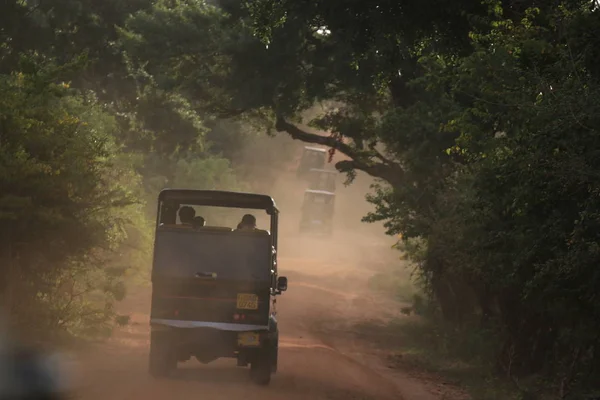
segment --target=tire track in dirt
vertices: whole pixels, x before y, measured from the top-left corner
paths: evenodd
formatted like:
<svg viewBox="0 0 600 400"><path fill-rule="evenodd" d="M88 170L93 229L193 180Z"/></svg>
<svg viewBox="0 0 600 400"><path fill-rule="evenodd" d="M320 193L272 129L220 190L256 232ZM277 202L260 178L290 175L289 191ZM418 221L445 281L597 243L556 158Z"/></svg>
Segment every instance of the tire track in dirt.
<svg viewBox="0 0 600 400"><path fill-rule="evenodd" d="M331 286L321 286L312 282L309 274L298 274L293 284L309 291L311 299L322 299L324 293L328 299L328 307L321 307L312 316L311 323L303 327L317 340L350 360L364 366L384 379L393 382L400 397L409 400L464 400L469 398L463 391L446 383L438 377L418 371L392 369L388 367L388 353L378 343L390 339L376 333L373 329L364 330L364 325L381 326L396 318L408 318L399 311L401 305L395 301L372 293L367 286L367 277L360 270L358 275L363 279L352 278L353 266L346 266L345 270L350 278L346 280L336 281L337 285ZM302 267L301 260L292 260L286 265L294 270Z"/></svg>
<svg viewBox="0 0 600 400"><path fill-rule="evenodd" d="M113 338L82 353L77 369L80 377L79 398L84 400L127 399L194 399L199 396L218 400L240 397L246 399L377 399L438 400L452 398L434 394L426 383L400 371L392 373L386 368L382 352L360 338L355 329L359 324L399 317L396 303L380 298L369 292L366 283L370 274L362 265L357 266L335 261L335 256L323 263L289 255L281 258L280 273L290 277L289 289L277 302L279 324L281 329L280 348L280 367L269 388L257 387L250 381L248 370L236 367L234 360L220 360L205 366L193 360L183 364L173 379L155 380L147 375L147 364L149 341L149 308L150 288L140 288L122 303L119 311L131 315L131 325L116 330Z"/></svg>
<svg viewBox="0 0 600 400"><path fill-rule="evenodd" d="M153 380L146 373L148 342L148 316L138 307L147 305L148 290L136 294L138 304L129 304L129 311L135 311L132 315L132 325L117 331L113 339L88 351L81 360L80 366L84 379L81 383L80 392L82 399L138 399L155 400L169 398L194 399L198 394L217 399L226 399L240 396L244 398L280 399L311 398L320 399L399 399L395 386L367 368L342 355L339 351L323 344L303 328L310 325L311 310L307 309L307 315L298 315L287 303L281 307L284 317L280 319L282 328L280 359L280 370L268 388L257 387L249 381L247 369L237 368L232 360L220 360L209 365L201 365L194 361L185 363L173 379ZM307 289L300 286L290 294L289 304L300 303L308 294Z"/></svg>

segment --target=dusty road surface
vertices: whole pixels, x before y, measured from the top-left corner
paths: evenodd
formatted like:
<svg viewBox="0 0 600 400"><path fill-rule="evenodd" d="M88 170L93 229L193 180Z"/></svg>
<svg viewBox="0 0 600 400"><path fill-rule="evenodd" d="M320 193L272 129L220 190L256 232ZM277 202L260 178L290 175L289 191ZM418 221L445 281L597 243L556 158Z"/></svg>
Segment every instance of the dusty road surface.
<svg viewBox="0 0 600 400"><path fill-rule="evenodd" d="M132 316L132 324L118 330L110 341L86 352L81 357L76 375L79 397L86 400L129 399L161 400L166 399L341 399L402 399L395 383L331 346L337 337L343 339L345 333L342 329L356 319L364 318L366 293L345 290L360 280L363 271L349 269L342 265L295 257L292 251L290 258L280 257L281 273L289 275L290 283L289 290L277 300L278 313L281 332L279 359L279 369L268 387L258 387L250 381L248 368L235 367L235 361L226 359L203 365L193 359L180 365L176 375L168 379L153 379L147 373L149 326L149 288L131 294L128 301L121 308ZM367 300L369 308L374 305Z"/></svg>
<svg viewBox="0 0 600 400"><path fill-rule="evenodd" d="M111 340L79 353L73 378L78 388L77 398L85 400L112 400L141 399L145 400L228 399L338 399L342 400L369 399L439 400L451 397L433 393L429 384L411 378L410 374L390 375L383 357L368 341L358 340L353 331L360 323L397 317L398 304L375 296L367 289L368 278L378 269L397 261L398 254L390 249L391 243L383 241L383 230L375 234L359 222L366 211L355 206L349 199L362 197L351 195L341 187L337 207L334 238L326 240L297 235L298 217L293 211L299 210L304 188L294 184L285 188L283 181L277 185L282 189L280 206L282 212L279 259L279 274L289 277L289 290L277 299L280 334L279 367L269 386L261 388L250 381L248 368L236 367L233 359L218 360L204 366L194 359L180 364L175 376L168 379L152 379L148 373L150 287L136 289L120 307L120 311L131 316L131 324L117 330Z"/></svg>

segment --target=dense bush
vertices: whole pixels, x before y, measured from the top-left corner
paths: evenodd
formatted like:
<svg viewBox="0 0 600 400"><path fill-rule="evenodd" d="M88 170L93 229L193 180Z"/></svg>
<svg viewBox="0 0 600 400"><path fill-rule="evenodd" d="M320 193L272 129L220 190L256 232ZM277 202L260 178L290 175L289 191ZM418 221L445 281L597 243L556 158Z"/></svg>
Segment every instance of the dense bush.
<svg viewBox="0 0 600 400"><path fill-rule="evenodd" d="M0 135L0 227L2 269L0 273L6 309L33 333L40 331L53 332L60 327L76 334L92 325L98 328L109 322L114 315L112 300L120 300L124 294L120 279L125 270L119 266L116 256L125 242L131 242L142 236L143 226L138 225L141 211L134 188L139 177L120 153L114 137L118 129L114 117L104 111L92 93L74 90L59 81L64 69L34 58L27 58L22 61L22 69L0 77L0 119L2 128Z"/></svg>
<svg viewBox="0 0 600 400"><path fill-rule="evenodd" d="M214 131L215 116L195 106L177 90L166 90L134 63L120 45L118 29L133 12L149 9L153 2L145 0L127 2L71 0L52 2L24 2L4 1L0 8L0 185L0 302L12 323L32 337L43 340L66 334L90 337L109 333L114 322L128 321L126 317L116 315L115 303L125 296L127 283L134 277L147 277L156 199L159 190L167 186L234 189L240 187L227 152L232 144L225 142L216 150L206 137ZM238 126L236 132L239 138L256 135Z"/></svg>

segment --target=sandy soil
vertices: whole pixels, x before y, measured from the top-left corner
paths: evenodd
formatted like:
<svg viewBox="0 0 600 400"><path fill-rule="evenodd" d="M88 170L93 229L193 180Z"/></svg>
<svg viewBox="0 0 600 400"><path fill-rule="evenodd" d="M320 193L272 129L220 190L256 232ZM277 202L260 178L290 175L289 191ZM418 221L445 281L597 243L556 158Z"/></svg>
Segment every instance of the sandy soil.
<svg viewBox="0 0 600 400"><path fill-rule="evenodd" d="M147 375L147 366L149 329L148 325L149 289L140 289L121 305L121 311L131 314L132 324L116 331L112 340L81 353L76 372L79 398L88 400L101 399L143 399L147 400L208 398L213 399L370 399L434 400L451 398L448 390L440 390L438 383L416 378L408 372L388 370L384 355L367 341L357 340L352 331L358 322L399 317L397 304L369 293L366 288L366 280L374 271L363 263L348 265L344 258L319 261L305 254L305 260L289 251L280 258L281 273L290 278L289 290L277 300L281 333L279 370L268 387L259 387L250 382L248 369L236 367L234 360L219 360L208 365L203 365L194 360L181 364L178 373L170 379L156 380ZM328 243L329 250L335 250L335 243ZM311 239L297 238L298 243Z"/></svg>
<svg viewBox="0 0 600 400"><path fill-rule="evenodd" d="M359 218L369 210L363 198L369 182L345 188L339 185L334 237L328 240L297 235L298 214L304 188L296 182L291 171L288 177L278 180L278 193L273 193L282 210L279 261L280 275L288 275L290 289L279 298L277 303L280 333L279 369L268 387L258 387L250 381L248 368L235 367L235 360L219 360L205 366L194 360L181 364L175 376L169 379L152 379L147 372L149 337L149 288L137 289L120 307L122 312L131 315L131 324L117 330L111 340L80 353L72 368L79 398L87 400L107 400L142 399L146 400L225 399L391 399L424 400L458 399L460 393L429 377L424 380L407 371L387 368L385 351L372 343L378 338L368 338L353 331L360 322L377 321L400 317L397 303L376 296L367 290L367 281L373 273L397 261L399 255L390 249L393 240L383 235L383 228L362 225Z"/></svg>

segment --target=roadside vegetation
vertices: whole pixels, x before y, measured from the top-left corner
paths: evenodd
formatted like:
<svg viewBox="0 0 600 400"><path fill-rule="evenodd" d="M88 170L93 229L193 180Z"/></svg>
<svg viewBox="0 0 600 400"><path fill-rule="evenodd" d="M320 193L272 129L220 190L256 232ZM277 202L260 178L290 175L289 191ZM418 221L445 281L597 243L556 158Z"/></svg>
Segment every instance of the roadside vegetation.
<svg viewBox="0 0 600 400"><path fill-rule="evenodd" d="M128 318L117 314L114 305L125 297L127 285L147 283L150 261L156 196L163 187L183 187L232 190L252 187L259 182L253 178L253 168L260 169L270 162L287 157L292 149L280 149L268 161L269 139L258 126L225 119L204 110L177 91L160 86L154 78L135 68L120 44L119 30L133 13L151 9L154 2L149 0L96 2L63 0L50 2L6 1L0 5L0 302L2 312L24 338L45 340L69 340L74 337L88 339L109 336L114 325L127 323Z"/></svg>
<svg viewBox="0 0 600 400"><path fill-rule="evenodd" d="M600 224L598 134L600 99L600 11L595 0L541 2L504 0L381 2L269 0L204 2L199 0L105 1L101 5L79 0L63 0L51 3L8 1L0 8L0 188L0 247L2 292L10 310L25 322L76 332L103 325L114 317L110 304L123 295L121 280L146 263L152 199L160 188L175 183L207 188L234 188L253 184L235 162L244 144L267 132L291 135L294 139L324 145L348 156L335 165L351 179L358 169L379 179L368 199L377 207L364 221L383 221L390 235L402 234L402 249L415 267L429 321L423 332L440 332L444 349L469 349L493 375L517 388L524 396L580 399L600 391L600 303L596 297L600 285L598 231ZM323 111L310 121L300 119L317 104ZM327 133L317 135L302 128L306 123Z"/></svg>

